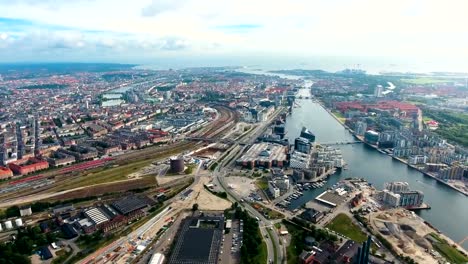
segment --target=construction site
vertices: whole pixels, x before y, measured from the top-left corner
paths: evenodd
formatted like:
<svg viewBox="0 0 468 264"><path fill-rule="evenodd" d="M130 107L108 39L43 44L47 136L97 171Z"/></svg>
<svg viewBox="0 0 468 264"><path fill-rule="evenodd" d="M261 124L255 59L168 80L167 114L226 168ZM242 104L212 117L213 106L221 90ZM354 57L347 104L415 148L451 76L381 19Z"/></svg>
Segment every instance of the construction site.
<svg viewBox="0 0 468 264"><path fill-rule="evenodd" d="M367 216L371 227L379 233L390 243L395 251L399 254L410 257L419 263L464 263L468 260L466 251L461 247L447 237L443 235L420 217L413 212L402 208L388 210L371 213Z"/></svg>

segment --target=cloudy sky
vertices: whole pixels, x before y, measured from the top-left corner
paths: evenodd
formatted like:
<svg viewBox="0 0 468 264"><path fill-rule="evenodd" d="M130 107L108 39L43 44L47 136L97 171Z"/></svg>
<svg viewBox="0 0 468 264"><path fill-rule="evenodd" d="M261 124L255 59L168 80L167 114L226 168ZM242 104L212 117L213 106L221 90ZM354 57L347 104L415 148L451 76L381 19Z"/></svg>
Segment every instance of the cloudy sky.
<svg viewBox="0 0 468 264"><path fill-rule="evenodd" d="M354 56L415 57L468 58L468 0L454 0L311 0L0 0L0 62L23 61L87 61L146 62L158 58L175 58L186 57L198 59L205 57L254 56L303 57L316 56Z"/></svg>

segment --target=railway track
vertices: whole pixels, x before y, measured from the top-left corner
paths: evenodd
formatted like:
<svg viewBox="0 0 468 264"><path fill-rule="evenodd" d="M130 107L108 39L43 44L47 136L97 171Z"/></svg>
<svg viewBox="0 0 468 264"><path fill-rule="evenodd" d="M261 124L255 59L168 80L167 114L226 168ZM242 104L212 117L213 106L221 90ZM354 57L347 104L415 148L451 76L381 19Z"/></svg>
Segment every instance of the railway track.
<svg viewBox="0 0 468 264"><path fill-rule="evenodd" d="M117 156L115 156L111 164L125 165L133 162L145 160L165 158L165 157L186 151L195 149L202 146L203 142L183 141L179 141L170 145L154 146ZM224 106L214 106L219 112L219 117L201 131L199 131L201 137L206 137L215 138L221 136L234 127L239 118L237 112ZM58 170L44 173L42 174L50 179L54 179L55 183L36 189L24 189L2 195L0 195L0 199L8 198L9 200L28 195L42 194L52 190L58 186L65 184L80 177L86 177L79 172L63 174Z"/></svg>

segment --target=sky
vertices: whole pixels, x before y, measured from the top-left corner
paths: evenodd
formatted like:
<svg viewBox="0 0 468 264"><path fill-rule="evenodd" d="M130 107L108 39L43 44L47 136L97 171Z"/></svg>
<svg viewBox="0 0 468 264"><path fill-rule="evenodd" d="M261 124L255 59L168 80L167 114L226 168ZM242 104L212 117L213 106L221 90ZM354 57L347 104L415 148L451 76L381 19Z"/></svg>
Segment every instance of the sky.
<svg viewBox="0 0 468 264"><path fill-rule="evenodd" d="M468 57L468 1L461 0L237 0L35 0L0 0L0 62L45 61L92 61L146 63L159 59L189 59L250 57L279 58L306 58L316 56L346 57L427 58L442 58L446 61L465 61Z"/></svg>

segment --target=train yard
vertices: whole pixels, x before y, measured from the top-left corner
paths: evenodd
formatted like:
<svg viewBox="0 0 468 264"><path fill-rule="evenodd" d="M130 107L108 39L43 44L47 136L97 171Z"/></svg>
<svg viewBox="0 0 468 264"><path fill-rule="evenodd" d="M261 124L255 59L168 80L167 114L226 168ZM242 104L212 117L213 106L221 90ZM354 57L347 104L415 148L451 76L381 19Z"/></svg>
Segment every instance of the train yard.
<svg viewBox="0 0 468 264"><path fill-rule="evenodd" d="M0 207L7 207L20 204L25 203L24 197L30 197L27 202L35 201L66 193L76 189L77 191L87 187L93 187L97 185L105 185L111 187L113 182L138 181L142 179L127 179L125 174L128 174L136 169L146 166L157 160L166 158L173 155L190 151L202 146L202 142L187 141L182 138L167 145L154 146L138 150L132 150L120 155L76 164L68 167L47 171L40 174L18 179L2 184L1 189L0 198L3 202ZM222 136L234 126L238 120L238 115L232 110L226 107L218 105L214 107L218 112L217 116L212 122L195 133L197 136L215 138Z"/></svg>

